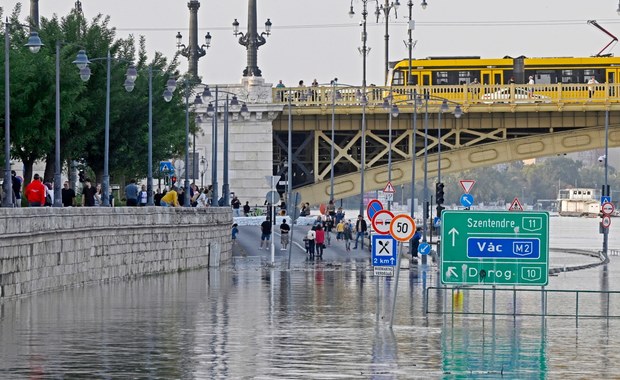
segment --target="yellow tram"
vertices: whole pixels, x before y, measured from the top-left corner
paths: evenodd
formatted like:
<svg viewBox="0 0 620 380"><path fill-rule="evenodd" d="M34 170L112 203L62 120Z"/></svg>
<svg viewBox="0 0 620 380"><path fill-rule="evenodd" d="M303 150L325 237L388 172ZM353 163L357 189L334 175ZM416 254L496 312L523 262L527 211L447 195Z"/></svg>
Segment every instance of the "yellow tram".
<svg viewBox="0 0 620 380"><path fill-rule="evenodd" d="M616 86L606 86L602 84L611 84L620 82L620 57L603 56L599 57L563 57L531 58L525 57L483 58L475 56L457 56L453 57L430 57L423 59L414 59L410 62L406 59L393 63L387 85L398 88L397 92L402 92L409 86L429 86L439 90L436 86L447 86L441 95L450 98L450 93L460 93L470 91L472 87L479 86L487 93L500 90L505 85L514 84L527 89L529 82L530 92L534 83L536 94L545 99L557 98L558 87L566 93L570 91L572 96L588 98L588 91L596 91L599 98L604 95L605 88L609 89ZM599 84L594 87L587 84Z"/></svg>

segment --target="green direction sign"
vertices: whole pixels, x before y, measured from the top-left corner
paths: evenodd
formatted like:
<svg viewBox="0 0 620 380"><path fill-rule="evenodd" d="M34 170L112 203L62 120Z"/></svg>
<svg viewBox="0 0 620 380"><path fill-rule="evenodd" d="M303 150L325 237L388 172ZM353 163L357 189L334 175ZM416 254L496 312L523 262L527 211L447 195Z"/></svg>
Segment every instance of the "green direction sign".
<svg viewBox="0 0 620 380"><path fill-rule="evenodd" d="M507 212L485 211L457 211L447 210L442 213L441 248L441 279L443 284L535 285L533 286L544 286L548 283L549 249L549 217L547 212Z"/></svg>

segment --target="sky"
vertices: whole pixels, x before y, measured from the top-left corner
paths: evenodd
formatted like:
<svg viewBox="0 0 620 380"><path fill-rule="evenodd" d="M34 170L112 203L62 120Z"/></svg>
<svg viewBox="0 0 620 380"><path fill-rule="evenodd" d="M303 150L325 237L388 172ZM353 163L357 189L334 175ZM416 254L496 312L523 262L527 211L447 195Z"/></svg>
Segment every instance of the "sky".
<svg viewBox="0 0 620 380"><path fill-rule="evenodd" d="M586 22L593 19L613 34L620 36L620 16L616 13L618 0L579 1L575 0L427 0L428 6L424 11L420 6L421 0L414 0L413 10L415 47L413 57L444 56L471 56L496 57L525 55L531 57L590 56L595 54L612 39ZM276 83L280 79L292 87L302 80L309 84L315 79L320 83L327 83L336 76L340 83L359 85L362 81L362 57L358 51L361 41L362 0L353 0L355 15L352 19L348 16L351 0L257 0L259 33L263 31L267 17L273 22L272 34L258 51L258 64L267 83ZM188 44L189 11L185 0L82 0L83 13L90 20L99 13L111 16L111 25L117 28L119 37L145 35L149 56L158 51L171 58L176 51L175 36L179 30ZM242 33L247 30L247 0L231 0L221 1L201 0L198 18L200 44L208 30L212 36L212 46L199 62L199 74L207 84L239 84L246 64L246 50L232 34L232 22L237 17ZM368 32L367 84L383 85L385 61L385 21L382 16L377 24L375 14L375 1L369 1ZM407 58L407 49L403 41L407 38L408 0L401 0L397 19L392 10L389 22L390 34L389 53L390 61ZM39 0L40 16L64 16L73 8L75 0ZM11 11L18 0L2 0L1 5ZM22 0L24 20L29 15L29 0ZM183 56L181 69L185 71L188 62ZM620 54L620 48L616 47L608 52Z"/></svg>

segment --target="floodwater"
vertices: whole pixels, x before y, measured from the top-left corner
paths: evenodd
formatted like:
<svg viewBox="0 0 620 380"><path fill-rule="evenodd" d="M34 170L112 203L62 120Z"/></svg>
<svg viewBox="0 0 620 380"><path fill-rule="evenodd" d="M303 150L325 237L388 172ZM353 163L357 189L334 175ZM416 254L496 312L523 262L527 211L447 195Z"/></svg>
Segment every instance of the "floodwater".
<svg viewBox="0 0 620 380"><path fill-rule="evenodd" d="M401 271L392 331L389 327L395 279L376 280L366 262L352 260L307 262L289 269L280 261L271 269L259 258L239 258L230 266L103 284L42 294L0 304L0 379L418 379L540 379L544 378L587 379L620 378L620 318L541 317L545 306L548 314L583 314L620 316L620 294L582 293L576 304L574 293L555 293L559 290L620 290L620 257L611 257L611 265L550 277L546 305L541 301L540 287L528 292L478 292L462 289L455 291L439 290L436 268L430 267ZM595 219L551 218L551 247L600 249L602 239ZM620 248L620 233L610 233L610 248ZM562 265L563 255L552 257L552 267ZM595 261L591 258L565 258L579 263ZM501 315L489 315L490 309ZM515 317L510 314L532 314Z"/></svg>

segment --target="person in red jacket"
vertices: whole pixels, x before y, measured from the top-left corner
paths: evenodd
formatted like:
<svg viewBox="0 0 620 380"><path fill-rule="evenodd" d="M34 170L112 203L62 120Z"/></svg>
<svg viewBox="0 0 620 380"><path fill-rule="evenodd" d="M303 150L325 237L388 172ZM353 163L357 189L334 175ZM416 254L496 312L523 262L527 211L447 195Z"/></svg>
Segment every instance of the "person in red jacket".
<svg viewBox="0 0 620 380"><path fill-rule="evenodd" d="M39 174L34 174L34 180L25 188L25 195L30 207L40 207L45 205L46 197L46 192L45 185L41 182Z"/></svg>
<svg viewBox="0 0 620 380"><path fill-rule="evenodd" d="M324 246L325 238L325 230L324 232L322 228L319 224L316 229L315 233L316 233L315 242L316 252L318 257L322 259Z"/></svg>

